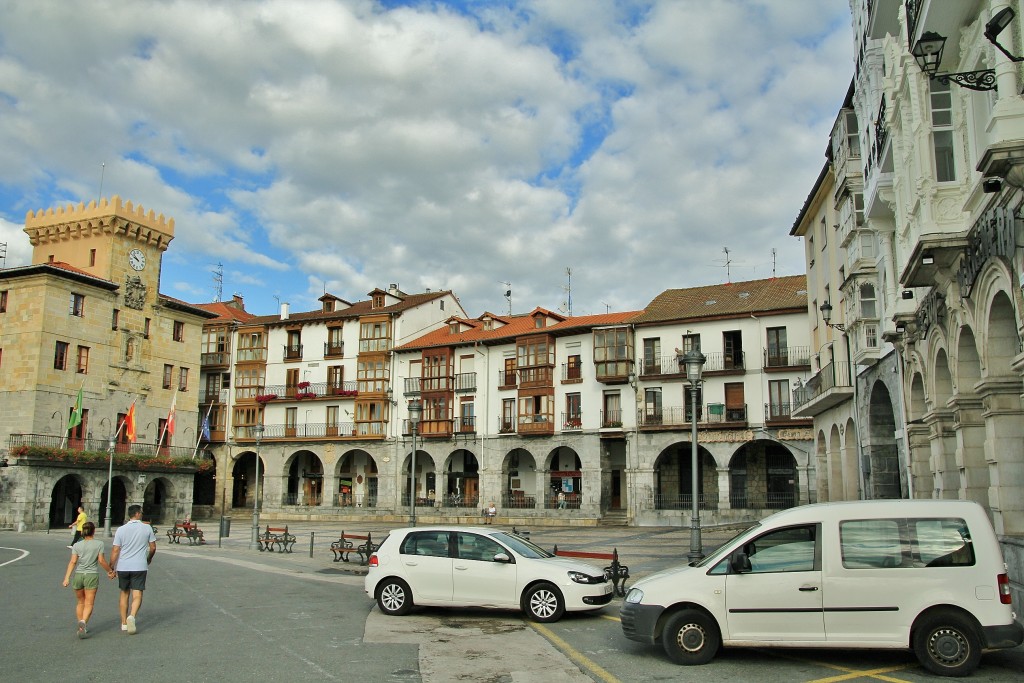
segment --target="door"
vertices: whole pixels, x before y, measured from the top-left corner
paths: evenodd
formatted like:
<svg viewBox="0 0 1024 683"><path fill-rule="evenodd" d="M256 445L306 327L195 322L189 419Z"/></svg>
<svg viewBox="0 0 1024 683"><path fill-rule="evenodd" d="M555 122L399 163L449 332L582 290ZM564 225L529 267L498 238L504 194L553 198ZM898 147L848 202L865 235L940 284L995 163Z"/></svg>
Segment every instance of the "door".
<svg viewBox="0 0 1024 683"><path fill-rule="evenodd" d="M735 640L760 641L791 641L816 642L825 640L821 562L820 525L806 525L772 530L741 546L749 559L751 571L740 573L731 570L726 579L726 601L729 638Z"/></svg>
<svg viewBox="0 0 1024 683"><path fill-rule="evenodd" d="M610 509L617 510L621 509L621 470L611 470L611 500Z"/></svg>
<svg viewBox="0 0 1024 683"><path fill-rule="evenodd" d="M449 554L449 534L445 531L417 531L409 534L403 542L400 551L404 577L412 590L414 601L427 601L445 603L450 603L453 598L453 562Z"/></svg>
<svg viewBox="0 0 1024 683"><path fill-rule="evenodd" d="M727 383L724 385L725 399L726 421L747 421L744 391L744 385L741 381L734 383Z"/></svg>
<svg viewBox="0 0 1024 683"><path fill-rule="evenodd" d="M285 395L290 398L294 398L297 392L297 386L299 383L299 369L294 368L292 369L288 369L286 373L286 382Z"/></svg>
<svg viewBox="0 0 1024 683"><path fill-rule="evenodd" d="M493 540L482 535L458 532L457 537L458 556L453 560L454 576L454 603L487 606L518 607L517 582L517 564L494 561L493 557L500 552L513 557L512 553Z"/></svg>

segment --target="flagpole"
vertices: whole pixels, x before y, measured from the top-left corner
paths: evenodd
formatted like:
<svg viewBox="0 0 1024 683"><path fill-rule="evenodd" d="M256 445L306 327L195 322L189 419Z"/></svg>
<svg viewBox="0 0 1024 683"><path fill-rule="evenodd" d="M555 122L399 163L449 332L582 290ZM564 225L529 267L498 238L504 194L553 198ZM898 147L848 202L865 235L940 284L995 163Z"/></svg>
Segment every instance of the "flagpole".
<svg viewBox="0 0 1024 683"><path fill-rule="evenodd" d="M63 449L67 443L71 430L75 427L81 424L82 398L85 380L83 379L76 396L75 405L73 409L71 418L69 418L68 426L61 440L60 448ZM77 420L72 423L77 415Z"/></svg>
<svg viewBox="0 0 1024 683"><path fill-rule="evenodd" d="M200 427L199 434L192 458L193 460L197 455L199 446L202 440L203 436L203 428L201 423ZM213 407L213 402L211 401L208 411L204 419L203 424L208 425L208 421Z"/></svg>
<svg viewBox="0 0 1024 683"><path fill-rule="evenodd" d="M104 530L107 537L112 537L111 523L112 505L112 471L115 447L116 441L125 423L126 419L122 419L116 431L110 438L108 446L108 472L107 497Z"/></svg>
<svg viewBox="0 0 1024 683"><path fill-rule="evenodd" d="M171 406L161 434L157 444L157 452L159 455L159 450L163 445L163 439L167 432L168 426L171 422L172 416L174 415L176 408L176 397L178 392L178 388L176 388L172 400Z"/></svg>

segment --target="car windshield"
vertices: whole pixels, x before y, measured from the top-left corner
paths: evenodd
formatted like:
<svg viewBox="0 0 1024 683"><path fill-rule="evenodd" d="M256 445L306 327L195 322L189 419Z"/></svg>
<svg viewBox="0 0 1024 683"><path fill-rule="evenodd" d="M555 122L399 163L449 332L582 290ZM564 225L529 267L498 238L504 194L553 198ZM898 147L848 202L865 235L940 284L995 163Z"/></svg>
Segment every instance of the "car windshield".
<svg viewBox="0 0 1024 683"><path fill-rule="evenodd" d="M698 567L710 566L718 562L728 549L734 546L736 541L743 537L754 535L761 526L761 523L756 523L751 526L742 530L720 546L696 565Z"/></svg>
<svg viewBox="0 0 1024 683"><path fill-rule="evenodd" d="M527 540L517 535L503 532L493 534L493 537L506 545L523 557L535 559L553 557L553 554Z"/></svg>

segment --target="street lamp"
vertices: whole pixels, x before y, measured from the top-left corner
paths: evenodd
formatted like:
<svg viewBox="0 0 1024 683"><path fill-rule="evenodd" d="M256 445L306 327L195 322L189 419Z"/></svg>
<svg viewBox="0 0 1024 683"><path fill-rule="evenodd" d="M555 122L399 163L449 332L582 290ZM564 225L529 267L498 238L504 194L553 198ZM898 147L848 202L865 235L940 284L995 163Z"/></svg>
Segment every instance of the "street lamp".
<svg viewBox="0 0 1024 683"><path fill-rule="evenodd" d="M820 307L823 322L829 327L840 330L841 332L845 332L845 325L831 322L833 308L827 299Z"/></svg>
<svg viewBox="0 0 1024 683"><path fill-rule="evenodd" d="M410 479L410 506L411 514L410 525L416 527L416 485L415 481L416 473L416 455L417 447L416 440L418 425L422 415L422 403L418 400L409 401L408 407L412 438L411 474Z"/></svg>
<svg viewBox="0 0 1024 683"><path fill-rule="evenodd" d="M256 459L254 489L254 498L252 528L252 532L249 549L252 550L256 543L258 537L259 521L259 513L258 509L259 493L260 453L260 444L264 431L264 427L261 423L250 427L251 432L255 435L256 443Z"/></svg>
<svg viewBox="0 0 1024 683"><path fill-rule="evenodd" d="M112 510L112 468L114 456L116 433L110 433L108 447L108 475L104 531L107 538L112 536L111 520ZM103 420L107 420L107 418L103 418L100 423L102 427Z"/></svg>
<svg viewBox="0 0 1024 683"><path fill-rule="evenodd" d="M698 466L698 431L697 427L698 417L698 393L702 381L701 374L706 358L698 349L694 348L684 354L677 351L677 361L681 371L685 368L686 378L690 385L691 399L691 525L689 562L692 566L703 559L698 493L699 489Z"/></svg>

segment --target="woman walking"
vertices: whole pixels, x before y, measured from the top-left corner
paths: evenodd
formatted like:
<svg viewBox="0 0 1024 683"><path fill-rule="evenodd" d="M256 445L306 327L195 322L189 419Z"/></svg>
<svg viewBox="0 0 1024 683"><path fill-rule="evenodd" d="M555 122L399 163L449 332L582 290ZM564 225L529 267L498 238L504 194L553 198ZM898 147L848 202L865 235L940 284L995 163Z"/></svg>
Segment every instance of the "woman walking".
<svg viewBox="0 0 1024 683"><path fill-rule="evenodd" d="M95 527L94 522L84 522L82 530L84 538L73 545L71 556L63 583L64 588L71 585L75 592L76 600L77 635L80 639L88 637L88 622L92 614L99 583L98 567L103 567L109 577L113 571L105 558L103 541L94 539Z"/></svg>

